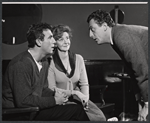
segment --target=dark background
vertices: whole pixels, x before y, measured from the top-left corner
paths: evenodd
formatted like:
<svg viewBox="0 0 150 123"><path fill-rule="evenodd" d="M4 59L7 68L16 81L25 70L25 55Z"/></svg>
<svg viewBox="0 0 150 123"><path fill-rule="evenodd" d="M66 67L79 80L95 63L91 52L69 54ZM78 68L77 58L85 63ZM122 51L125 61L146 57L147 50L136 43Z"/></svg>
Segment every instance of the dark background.
<svg viewBox="0 0 150 123"><path fill-rule="evenodd" d="M111 11L115 7L113 6L118 5L120 10L121 10L125 13L124 24L134 24L148 26L148 4L123 4L115 3L108 4L98 3L94 4L88 3L81 4L81 3L66 4L62 3L56 4L44 3L46 4L33 4L33 7L30 8L31 10L28 9L31 4L23 4L24 8L17 4L17 7L14 3L14 7L10 8L11 7L5 7L3 6L8 6L8 4L2 4L2 17L5 21L6 22L2 22L2 26L6 26L7 24L7 32L2 31L3 36L2 37L2 41L5 42L12 42L14 36L16 40L16 41L21 43L19 44L14 45L6 44L2 43L2 59L12 59L14 56L27 49L27 44L25 36L29 25L38 21L46 22L53 25L60 24L64 24L68 25L72 28L73 32L73 37L72 42L71 49L73 52L81 54L84 58L85 59L120 59L120 58L116 53L110 46L109 44L99 45L90 38L89 39L88 25L86 21L87 17L94 11L98 9L103 9L107 11ZM10 13L8 14L6 19L6 13ZM6 31L6 27L4 27L5 29Z"/></svg>

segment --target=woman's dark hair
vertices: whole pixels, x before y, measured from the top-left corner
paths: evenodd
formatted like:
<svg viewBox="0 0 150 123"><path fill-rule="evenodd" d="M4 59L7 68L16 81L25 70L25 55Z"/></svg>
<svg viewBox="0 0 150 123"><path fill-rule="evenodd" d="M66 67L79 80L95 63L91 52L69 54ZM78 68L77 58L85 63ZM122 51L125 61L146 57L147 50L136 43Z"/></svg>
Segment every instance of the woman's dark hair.
<svg viewBox="0 0 150 123"><path fill-rule="evenodd" d="M112 18L111 19L111 15L107 12L100 9L98 10L97 10L92 13L88 16L87 21L89 23L91 19L94 19L97 24L101 26L104 22L108 24L107 25L110 27L113 27L115 24Z"/></svg>
<svg viewBox="0 0 150 123"><path fill-rule="evenodd" d="M26 35L28 43L28 47L29 47L33 48L36 44L37 46L36 41L36 39L39 39L43 41L44 40L44 36L45 36L43 33L43 31L48 29L51 30L52 30L52 26L46 23L40 23L36 24L32 24L29 28Z"/></svg>
<svg viewBox="0 0 150 123"><path fill-rule="evenodd" d="M69 35L70 40L72 37L72 31L70 27L66 25L60 24L53 27L53 36L56 41L61 38L64 32L67 32Z"/></svg>

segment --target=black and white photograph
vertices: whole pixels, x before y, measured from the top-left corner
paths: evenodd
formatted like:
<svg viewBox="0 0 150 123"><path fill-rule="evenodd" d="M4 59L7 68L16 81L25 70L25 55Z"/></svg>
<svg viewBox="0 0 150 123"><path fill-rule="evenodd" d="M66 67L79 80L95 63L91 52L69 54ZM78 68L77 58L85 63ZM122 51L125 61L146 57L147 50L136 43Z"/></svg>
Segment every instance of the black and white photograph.
<svg viewBox="0 0 150 123"><path fill-rule="evenodd" d="M149 94L148 73L148 2L2 2L1 8L2 12L1 22L2 26L1 43L1 61L2 99L2 121L102 121L149 121L149 114L148 110L149 104L148 98Z"/></svg>

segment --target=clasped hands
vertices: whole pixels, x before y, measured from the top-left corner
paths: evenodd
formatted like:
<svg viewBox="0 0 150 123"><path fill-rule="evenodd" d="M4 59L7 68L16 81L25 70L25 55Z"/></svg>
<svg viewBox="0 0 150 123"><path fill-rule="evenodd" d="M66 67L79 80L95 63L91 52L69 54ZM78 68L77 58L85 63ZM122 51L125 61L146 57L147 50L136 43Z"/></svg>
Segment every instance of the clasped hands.
<svg viewBox="0 0 150 123"><path fill-rule="evenodd" d="M54 88L55 93L54 97L57 105L62 105L68 101L68 97L65 93L61 91L56 88Z"/></svg>

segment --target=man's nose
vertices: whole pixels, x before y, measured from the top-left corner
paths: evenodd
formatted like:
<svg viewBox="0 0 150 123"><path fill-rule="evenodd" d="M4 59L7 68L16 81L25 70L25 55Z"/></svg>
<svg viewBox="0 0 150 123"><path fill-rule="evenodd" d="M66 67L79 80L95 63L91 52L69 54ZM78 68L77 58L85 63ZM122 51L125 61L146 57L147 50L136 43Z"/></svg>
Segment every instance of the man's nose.
<svg viewBox="0 0 150 123"><path fill-rule="evenodd" d="M57 46L57 44L55 39L53 37L53 43L56 48Z"/></svg>
<svg viewBox="0 0 150 123"><path fill-rule="evenodd" d="M56 43L56 41L53 37L53 43Z"/></svg>

